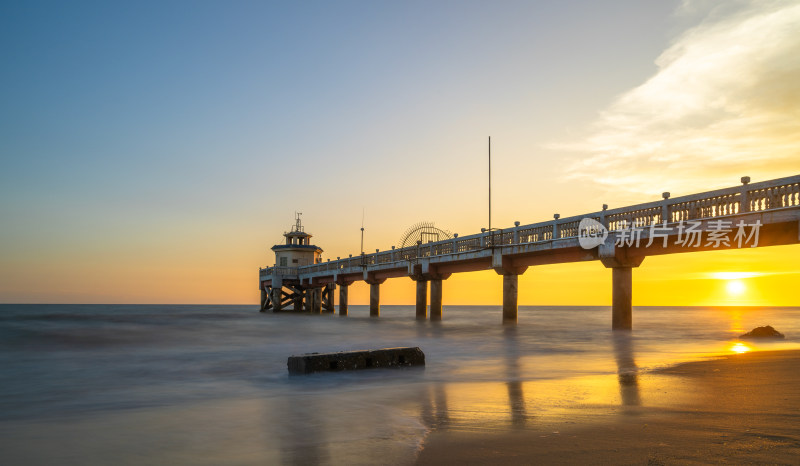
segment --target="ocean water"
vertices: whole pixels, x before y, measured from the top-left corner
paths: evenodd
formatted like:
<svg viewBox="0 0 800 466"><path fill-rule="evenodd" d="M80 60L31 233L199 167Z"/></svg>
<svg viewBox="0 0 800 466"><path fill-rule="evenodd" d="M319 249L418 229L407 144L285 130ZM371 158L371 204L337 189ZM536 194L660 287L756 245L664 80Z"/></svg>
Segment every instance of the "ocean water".
<svg viewBox="0 0 800 466"><path fill-rule="evenodd" d="M428 433L437 429L474 430L511 429L550 430L556 425L624 414L628 408L665 402L643 374L660 367L740 351L800 348L800 308L634 308L634 331L611 332L609 307L520 307L517 326L503 326L499 306L445 306L443 322L415 321L413 306L382 306L380 319L369 318L367 306L351 306L350 316L259 313L256 306L94 305L0 305L0 450L7 464L412 464ZM289 376L286 367L287 356L307 353L381 348L418 345L426 355L425 368L388 369ZM786 341L739 343L737 335L768 323L787 335Z"/></svg>

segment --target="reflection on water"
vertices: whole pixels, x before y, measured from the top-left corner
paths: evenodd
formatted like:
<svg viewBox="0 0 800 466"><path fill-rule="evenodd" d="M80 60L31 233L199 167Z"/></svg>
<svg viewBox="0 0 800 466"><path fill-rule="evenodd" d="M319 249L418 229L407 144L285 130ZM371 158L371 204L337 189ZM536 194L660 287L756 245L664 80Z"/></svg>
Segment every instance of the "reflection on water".
<svg viewBox="0 0 800 466"><path fill-rule="evenodd" d="M730 320L730 332L735 335L739 335L745 333L743 325L743 310L736 308L727 310Z"/></svg>
<svg viewBox="0 0 800 466"><path fill-rule="evenodd" d="M447 393L444 384L435 384L428 387L427 396L420 409L420 417L425 426L434 429L447 427L449 424L449 413L447 401Z"/></svg>
<svg viewBox="0 0 800 466"><path fill-rule="evenodd" d="M636 365L634 357L633 338L631 334L627 332L614 332L613 338L614 350L617 366L619 388L622 405L627 406L637 406L641 405L641 401L639 387L638 368Z"/></svg>
<svg viewBox="0 0 800 466"><path fill-rule="evenodd" d="M327 433L323 425L325 410L318 404L318 400L311 398L301 403L282 403L275 405L264 419L267 428L272 430L280 447L282 464L291 465L301 465L324 464L329 462L328 449L324 447L328 442ZM299 423L291 422L292 419L303 419L307 422Z"/></svg>
<svg viewBox="0 0 800 466"><path fill-rule="evenodd" d="M520 355L517 326L510 326L506 325L503 330L506 347L506 382L508 393L508 400L511 417L511 422L514 427L524 427L527 419L525 399L519 361Z"/></svg>
<svg viewBox="0 0 800 466"><path fill-rule="evenodd" d="M516 327L505 327L504 332L505 357L501 361L506 382L460 383L438 384L429 390L420 407L420 416L427 428L436 429L445 427L456 430L491 430L508 428L515 429L530 427L537 428L535 418L548 425L560 422L568 422L573 416L593 412L612 412L614 406L626 408L642 406L639 370L635 361L634 338L628 331L612 335L612 343L607 352L597 355L616 364L616 374L578 376L565 379L546 378L539 372L539 377L529 377L537 373L536 366L525 363L525 359L519 350L518 332ZM636 410L624 409L619 413L630 414Z"/></svg>

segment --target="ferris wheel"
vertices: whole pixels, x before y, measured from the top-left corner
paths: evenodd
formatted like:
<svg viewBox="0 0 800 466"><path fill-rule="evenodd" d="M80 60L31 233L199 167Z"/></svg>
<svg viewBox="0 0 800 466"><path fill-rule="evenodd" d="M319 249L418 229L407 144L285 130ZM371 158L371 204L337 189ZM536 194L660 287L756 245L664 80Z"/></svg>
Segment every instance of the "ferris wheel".
<svg viewBox="0 0 800 466"><path fill-rule="evenodd" d="M419 222L406 230L399 242L399 247L404 248L416 245L420 243L424 244L430 242L442 241L443 240L453 238L453 234L446 230L441 229L435 226L433 222Z"/></svg>

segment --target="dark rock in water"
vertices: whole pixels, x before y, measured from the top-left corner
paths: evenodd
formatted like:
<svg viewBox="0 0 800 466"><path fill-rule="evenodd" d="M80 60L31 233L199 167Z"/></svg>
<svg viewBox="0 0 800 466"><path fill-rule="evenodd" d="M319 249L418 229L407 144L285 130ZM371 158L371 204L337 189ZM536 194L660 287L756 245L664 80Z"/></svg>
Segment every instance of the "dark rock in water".
<svg viewBox="0 0 800 466"><path fill-rule="evenodd" d="M764 338L785 339L784 335L776 330L770 326L765 326L761 327L758 327L747 333L740 336L740 338Z"/></svg>
<svg viewBox="0 0 800 466"><path fill-rule="evenodd" d="M337 371L376 368L386 368L425 365L425 356L419 347L400 347L396 348L387 348L376 350L327 353L311 353L298 356L292 356L288 358L287 364L290 374L304 374L323 371Z"/></svg>

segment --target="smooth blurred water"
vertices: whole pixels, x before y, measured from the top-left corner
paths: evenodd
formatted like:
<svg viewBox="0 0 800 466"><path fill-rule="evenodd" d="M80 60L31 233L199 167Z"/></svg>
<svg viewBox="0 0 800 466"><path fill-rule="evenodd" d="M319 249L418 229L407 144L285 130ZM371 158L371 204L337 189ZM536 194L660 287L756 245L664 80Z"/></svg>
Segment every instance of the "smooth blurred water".
<svg viewBox="0 0 800 466"><path fill-rule="evenodd" d="M258 313L256 306L74 305L0 305L0 448L9 464L175 463L224 464L404 464L412 462L427 432L437 428L482 429L543 426L563 408L655 403L635 376L645 370L730 352L737 336L755 327L769 324L787 335L786 341L747 344L750 349L800 348L800 308L634 308L634 332L616 335L610 329L610 310L606 307L520 307L518 326L502 326L500 307L445 306L443 322L415 321L413 306L382 306L380 319L369 318L366 306L351 306L350 316ZM419 346L426 354L426 368L329 373L289 377L286 366L287 356L303 353L371 349L395 346Z"/></svg>

